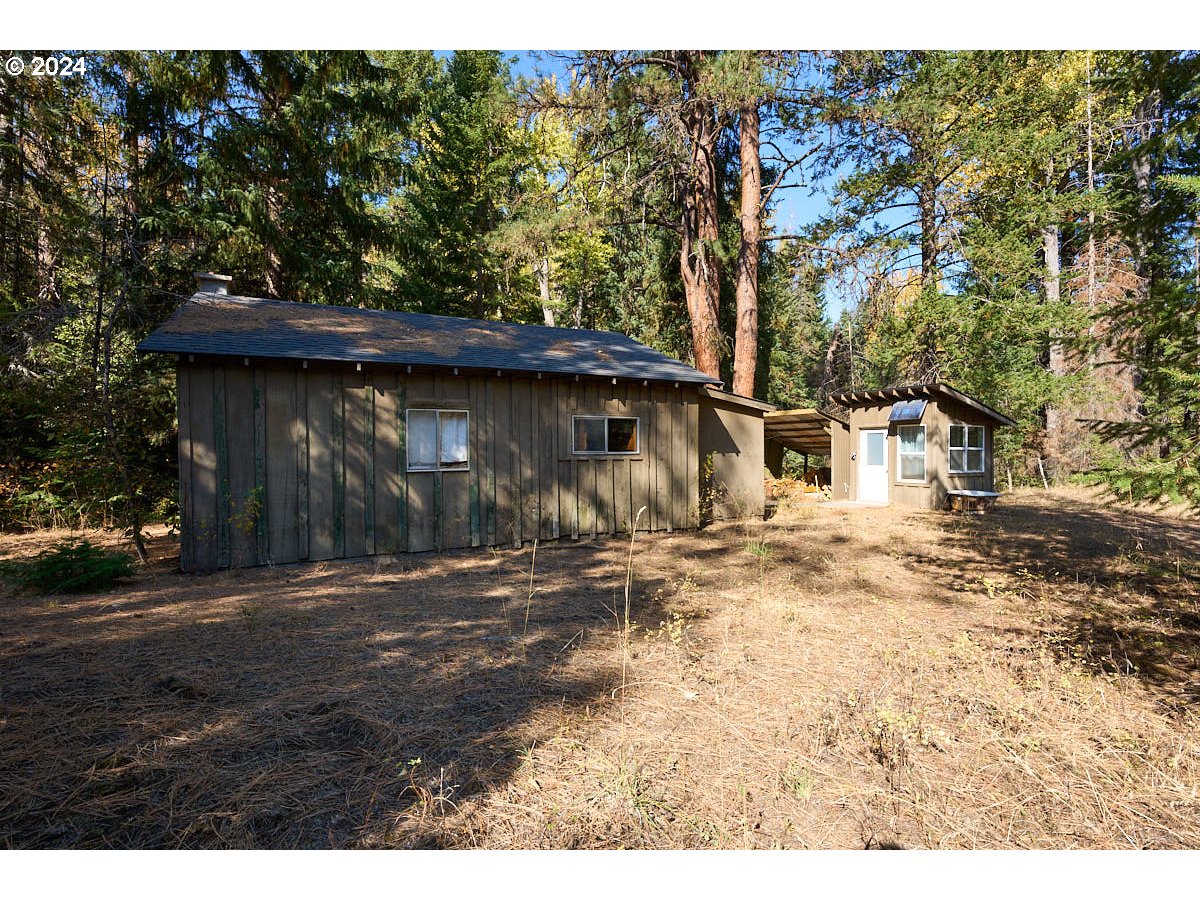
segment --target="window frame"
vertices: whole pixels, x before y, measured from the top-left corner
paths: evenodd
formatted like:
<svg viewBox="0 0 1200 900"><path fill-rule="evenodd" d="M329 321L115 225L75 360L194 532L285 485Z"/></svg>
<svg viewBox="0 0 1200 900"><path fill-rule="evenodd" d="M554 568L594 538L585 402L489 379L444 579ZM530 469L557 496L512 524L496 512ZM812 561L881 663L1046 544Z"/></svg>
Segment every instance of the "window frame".
<svg viewBox="0 0 1200 900"><path fill-rule="evenodd" d="M929 476L928 455L928 431L925 424L904 424L896 426L896 482L907 484L927 484ZM909 428L922 430L922 449L919 454L911 451L904 451L900 431ZM922 474L920 478L903 477L903 458L920 456L922 463Z"/></svg>
<svg viewBox="0 0 1200 900"><path fill-rule="evenodd" d="M419 407L405 409L405 453L406 473L471 472L470 409ZM441 426L441 417L443 413L466 415L466 442L467 458L465 466L453 466L441 464L442 431ZM410 414L415 413L435 413L435 431L434 454L436 462L433 466L414 466L411 460L412 442L408 439L411 432Z"/></svg>
<svg viewBox="0 0 1200 900"><path fill-rule="evenodd" d="M956 421L951 421L948 426L947 439L947 452L948 474L956 476L963 475L977 475L986 474L987 468L987 426ZM970 429L978 429L983 433L982 444L978 447L972 447L970 441ZM970 451L979 450L981 463L979 469L969 469ZM964 428L963 437L964 444L960 446L954 445L952 435L954 427ZM953 456L954 451L962 451L964 455L964 468L960 470L954 469Z"/></svg>
<svg viewBox="0 0 1200 900"><path fill-rule="evenodd" d="M571 418L571 455L590 458L605 457L617 457L630 458L642 455L640 416L600 414L573 414ZM577 419L604 419L605 449L602 451L577 450L575 445L576 423ZM632 420L635 424L635 433L636 445L634 451L612 451L608 449L609 432L607 422L611 419Z"/></svg>

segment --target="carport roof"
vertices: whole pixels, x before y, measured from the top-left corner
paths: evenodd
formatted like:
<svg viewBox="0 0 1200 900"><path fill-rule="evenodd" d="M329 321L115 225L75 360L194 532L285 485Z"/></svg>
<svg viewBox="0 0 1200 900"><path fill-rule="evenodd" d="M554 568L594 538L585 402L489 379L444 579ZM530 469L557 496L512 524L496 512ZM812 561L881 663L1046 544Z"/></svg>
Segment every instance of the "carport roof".
<svg viewBox="0 0 1200 900"><path fill-rule="evenodd" d="M831 455L831 423L835 419L815 409L793 409L764 413L764 434L767 439L773 440L787 448L802 453L816 455Z"/></svg>

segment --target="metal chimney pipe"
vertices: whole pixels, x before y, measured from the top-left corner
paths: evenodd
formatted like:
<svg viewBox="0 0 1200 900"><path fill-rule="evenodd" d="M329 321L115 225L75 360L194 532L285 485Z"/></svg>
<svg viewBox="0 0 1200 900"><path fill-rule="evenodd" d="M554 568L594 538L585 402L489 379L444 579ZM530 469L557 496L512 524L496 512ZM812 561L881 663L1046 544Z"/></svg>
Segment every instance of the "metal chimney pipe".
<svg viewBox="0 0 1200 900"><path fill-rule="evenodd" d="M202 293L225 295L229 293L229 285L232 280L231 276L207 272L193 272L197 285L197 292Z"/></svg>

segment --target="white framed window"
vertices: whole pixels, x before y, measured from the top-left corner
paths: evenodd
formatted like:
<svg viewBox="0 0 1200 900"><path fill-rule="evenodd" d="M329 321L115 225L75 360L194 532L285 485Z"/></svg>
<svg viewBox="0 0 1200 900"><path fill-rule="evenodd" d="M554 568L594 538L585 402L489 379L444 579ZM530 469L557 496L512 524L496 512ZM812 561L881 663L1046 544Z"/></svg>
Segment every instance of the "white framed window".
<svg viewBox="0 0 1200 900"><path fill-rule="evenodd" d="M578 415L572 417L573 451L574 455L637 455L640 451L640 420L636 417L604 416L588 416Z"/></svg>
<svg viewBox="0 0 1200 900"><path fill-rule="evenodd" d="M903 481L926 482L925 446L925 425L902 425L897 428L898 480Z"/></svg>
<svg viewBox="0 0 1200 900"><path fill-rule="evenodd" d="M430 471L460 471L469 469L469 413L465 410L423 409L408 409L406 413L406 436L407 470L411 472Z"/></svg>
<svg viewBox="0 0 1200 900"><path fill-rule="evenodd" d="M951 424L949 428L949 470L951 474L979 474L985 472L985 427L981 425Z"/></svg>

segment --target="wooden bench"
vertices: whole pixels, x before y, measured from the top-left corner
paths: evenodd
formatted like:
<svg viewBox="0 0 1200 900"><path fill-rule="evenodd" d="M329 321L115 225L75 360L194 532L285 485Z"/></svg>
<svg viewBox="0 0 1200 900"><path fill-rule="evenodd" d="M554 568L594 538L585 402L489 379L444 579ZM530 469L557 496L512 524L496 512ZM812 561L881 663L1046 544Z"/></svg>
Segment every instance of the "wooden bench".
<svg viewBox="0 0 1200 900"><path fill-rule="evenodd" d="M973 490L954 490L947 493L950 509L957 512L972 513L982 513L991 508L999 496L998 492Z"/></svg>

